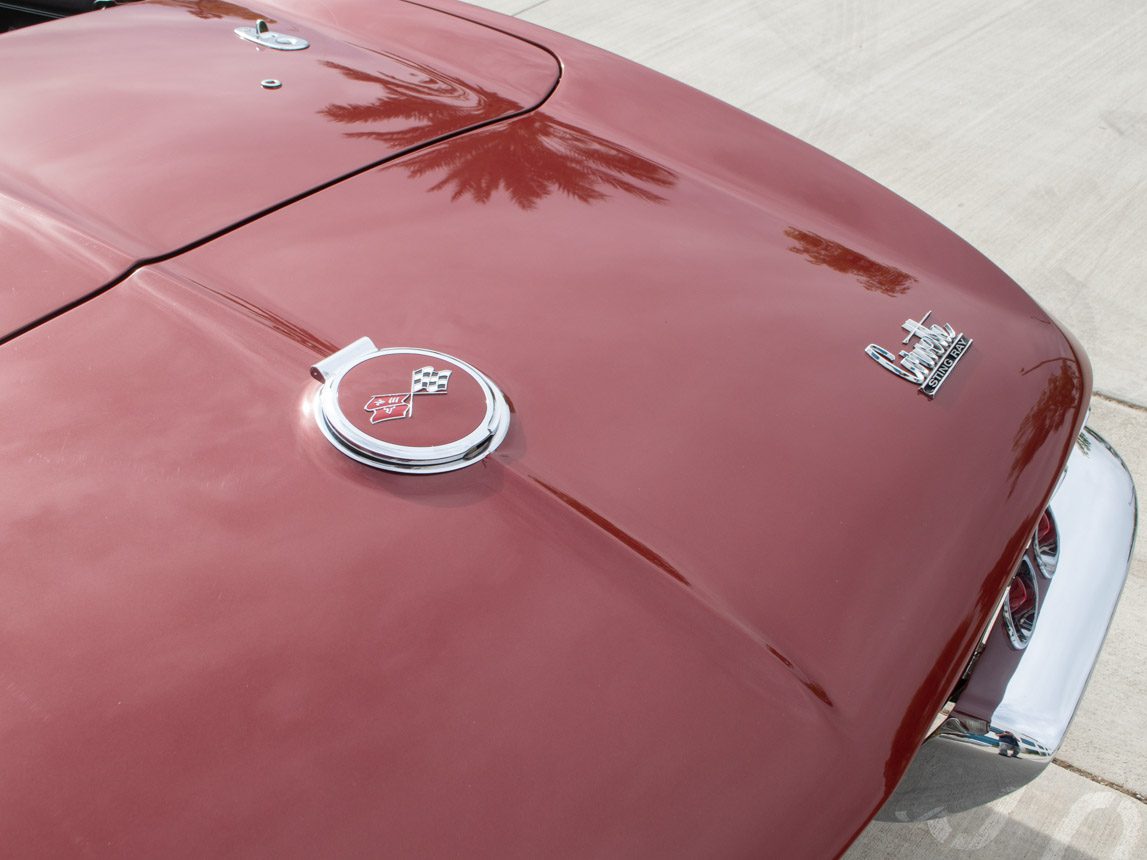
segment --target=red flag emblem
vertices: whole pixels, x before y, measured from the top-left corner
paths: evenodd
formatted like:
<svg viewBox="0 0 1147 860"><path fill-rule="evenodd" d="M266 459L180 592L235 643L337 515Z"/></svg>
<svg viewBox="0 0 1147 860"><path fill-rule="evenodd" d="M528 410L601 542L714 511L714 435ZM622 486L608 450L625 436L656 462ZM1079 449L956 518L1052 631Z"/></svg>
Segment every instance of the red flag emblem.
<svg viewBox="0 0 1147 860"><path fill-rule="evenodd" d="M364 410L372 412L370 423L375 424L385 421L412 417L413 409L413 397L417 394L446 394L449 380L453 371L435 371L431 365L412 371L411 391L403 393L373 395L364 406Z"/></svg>
<svg viewBox="0 0 1147 860"><path fill-rule="evenodd" d="M388 394L372 396L363 409L373 413L370 420L371 425L387 420L407 418L411 410L410 392L403 394Z"/></svg>

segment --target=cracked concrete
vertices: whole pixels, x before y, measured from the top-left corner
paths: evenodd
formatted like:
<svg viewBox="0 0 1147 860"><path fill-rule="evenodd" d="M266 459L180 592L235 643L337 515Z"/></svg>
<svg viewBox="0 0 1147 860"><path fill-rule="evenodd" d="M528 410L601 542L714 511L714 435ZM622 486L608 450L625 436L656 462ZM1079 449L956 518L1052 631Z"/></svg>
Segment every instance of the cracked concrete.
<svg viewBox="0 0 1147 860"><path fill-rule="evenodd" d="M597 44L691 84L803 138L875 178L948 225L1006 270L1077 336L1092 358L1096 391L1091 422L1125 457L1140 488L1147 487L1147 345L1147 304L1140 298L1147 281L1147 28L1147 7L1139 0L1106 0L1084 4L1060 0L967 0L928 5L908 0L809 0L798 4L776 0L631 0L623 4L591 0L486 0L478 3ZM1147 624L1147 548L1140 544L1106 647L1059 757L1067 767L1051 767L1033 784L986 807L920 824L873 823L848 853L849 858L934 856L1043 858L1147 856L1147 806L1128 795L1147 795L1147 737L1139 716L1147 703Z"/></svg>

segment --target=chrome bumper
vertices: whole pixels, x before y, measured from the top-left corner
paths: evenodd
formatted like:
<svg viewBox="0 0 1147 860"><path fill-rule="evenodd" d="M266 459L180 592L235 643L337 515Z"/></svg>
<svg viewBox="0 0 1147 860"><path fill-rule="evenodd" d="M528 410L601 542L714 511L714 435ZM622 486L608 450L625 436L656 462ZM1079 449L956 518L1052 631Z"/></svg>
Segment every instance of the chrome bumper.
<svg viewBox="0 0 1147 860"><path fill-rule="evenodd" d="M1122 460L1098 434L1085 427L1068 461L1066 471L1049 505L1059 527L1060 561L1053 580L1046 583L1041 609L1030 641L1023 652L989 655L990 650L1009 647L995 629L991 632L986 648L947 715L924 744L879 817L908 821L976 806L1015 789L1034 778L1049 763L1063 741L1098 656L1127 575L1136 526L1137 511L1134 484ZM998 672L1000 664L1009 666L1010 677L984 680L982 676ZM1002 697L976 688L1003 688Z"/></svg>

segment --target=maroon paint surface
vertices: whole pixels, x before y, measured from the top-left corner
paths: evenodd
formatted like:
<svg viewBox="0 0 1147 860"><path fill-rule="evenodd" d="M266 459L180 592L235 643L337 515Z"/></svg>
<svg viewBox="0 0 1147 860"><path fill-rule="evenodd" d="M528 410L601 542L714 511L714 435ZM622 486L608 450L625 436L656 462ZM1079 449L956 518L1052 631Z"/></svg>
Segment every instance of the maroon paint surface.
<svg viewBox="0 0 1147 860"><path fill-rule="evenodd" d="M0 735L8 752L0 794L0 843L15 855L86 852L98 855L830 856L843 850L895 784L961 669L1051 491L1090 392L1090 370L1080 348L998 269L948 231L881 187L781 132L651 72L533 27L445 2L445 7L552 45L564 62L563 83L539 110L409 154L157 266L0 347L3 441ZM310 364L365 334L381 345L418 345L463 357L499 382L516 412L503 447L474 467L438 476L403 476L373 471L337 453L314 426ZM929 310L976 341L933 402L864 356L868 342L899 348L900 324ZM174 224L168 203L126 190L112 202L159 236L192 235L216 217ZM310 12L353 30L377 37L366 6L328 1ZM339 102L367 107L394 97L396 82L382 79ZM283 145L283 158L305 161L312 142L304 131ZM179 145L193 162L231 164L230 158ZM315 102L295 105L291 122L312 122ZM294 188L306 170L294 165L281 178Z"/></svg>

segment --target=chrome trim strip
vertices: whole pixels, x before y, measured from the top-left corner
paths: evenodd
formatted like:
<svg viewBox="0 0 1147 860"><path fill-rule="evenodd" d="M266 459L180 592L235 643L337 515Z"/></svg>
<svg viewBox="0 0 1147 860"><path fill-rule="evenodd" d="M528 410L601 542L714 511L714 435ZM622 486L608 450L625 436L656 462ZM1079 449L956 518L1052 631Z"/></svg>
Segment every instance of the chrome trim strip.
<svg viewBox="0 0 1147 860"><path fill-rule="evenodd" d="M1054 513L1050 507L1044 512L1050 522L1055 542L1054 551L1050 551L1040 542L1038 524L1032 540L1032 555L1041 574L1046 579L1053 578L1058 565L1059 557L1059 548L1058 525Z"/></svg>
<svg viewBox="0 0 1147 860"><path fill-rule="evenodd" d="M1031 623L1033 628L1038 618L1041 606L1041 599L1039 587L1035 580L1035 567L1029 559L1025 556L1021 561L1005 593L1005 599L1002 605L1005 628L1012 646L1018 650L1024 650L1029 643L1032 635L1032 629L1024 629L1013 616L1010 601L1010 593L1016 579L1021 578L1026 579L1033 594L1035 620Z"/></svg>

